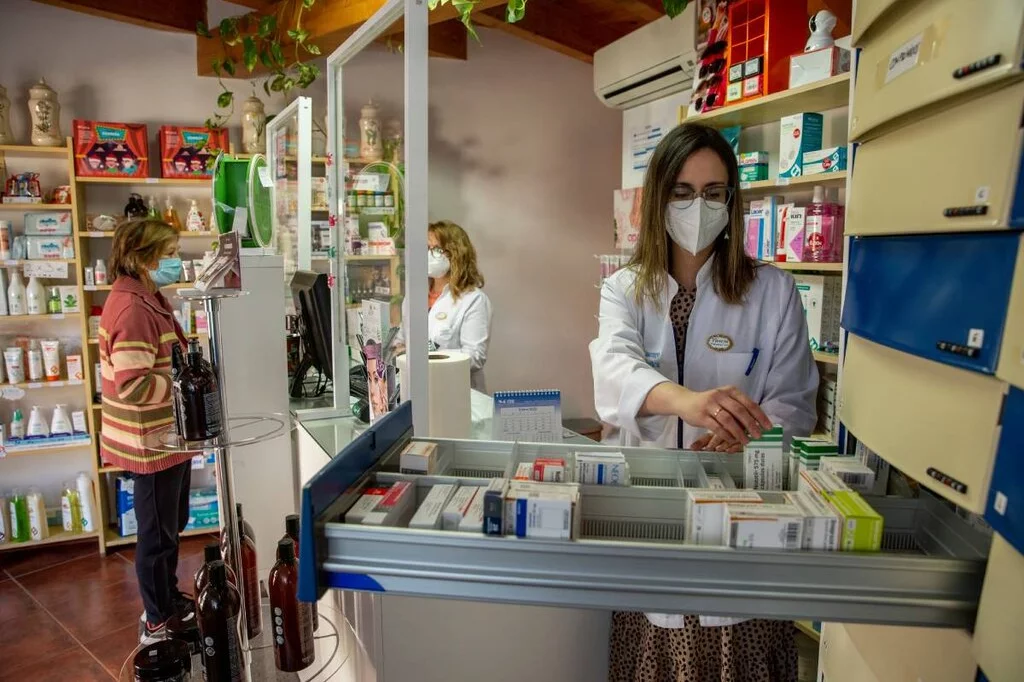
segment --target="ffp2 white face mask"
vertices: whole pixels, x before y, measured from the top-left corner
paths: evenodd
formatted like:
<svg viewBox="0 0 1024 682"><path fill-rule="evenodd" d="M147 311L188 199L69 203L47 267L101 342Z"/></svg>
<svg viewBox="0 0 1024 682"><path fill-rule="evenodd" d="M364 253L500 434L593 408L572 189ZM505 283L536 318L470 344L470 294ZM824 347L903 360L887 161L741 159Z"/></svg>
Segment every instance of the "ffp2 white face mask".
<svg viewBox="0 0 1024 682"><path fill-rule="evenodd" d="M666 228L673 241L681 248L695 255L712 243L729 223L729 213L727 204L716 202L708 202L702 197L697 197L686 208L679 205L686 202L678 201L669 203L666 210Z"/></svg>
<svg viewBox="0 0 1024 682"><path fill-rule="evenodd" d="M431 249L428 253L428 263L427 267L428 277L433 278L443 277L449 273L450 267L450 262L447 256L443 253L437 254Z"/></svg>

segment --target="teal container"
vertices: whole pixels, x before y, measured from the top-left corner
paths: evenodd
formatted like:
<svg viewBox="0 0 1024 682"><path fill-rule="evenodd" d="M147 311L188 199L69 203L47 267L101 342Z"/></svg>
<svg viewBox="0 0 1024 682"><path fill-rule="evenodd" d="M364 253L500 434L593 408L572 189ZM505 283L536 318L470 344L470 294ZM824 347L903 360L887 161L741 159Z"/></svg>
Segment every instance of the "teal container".
<svg viewBox="0 0 1024 682"><path fill-rule="evenodd" d="M11 529L11 542L28 542L31 538L31 533L27 500L23 492L16 488L12 493L9 503L10 505Z"/></svg>

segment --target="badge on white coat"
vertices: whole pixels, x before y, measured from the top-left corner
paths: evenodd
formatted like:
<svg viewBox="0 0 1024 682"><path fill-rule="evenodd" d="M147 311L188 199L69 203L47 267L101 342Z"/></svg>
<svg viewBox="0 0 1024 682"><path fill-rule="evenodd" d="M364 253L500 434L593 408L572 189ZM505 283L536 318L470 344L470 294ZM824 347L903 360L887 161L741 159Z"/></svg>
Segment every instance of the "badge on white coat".
<svg viewBox="0 0 1024 682"><path fill-rule="evenodd" d="M706 342L707 346L712 350L720 352L728 352L733 346L733 340L727 335L719 333L710 335Z"/></svg>

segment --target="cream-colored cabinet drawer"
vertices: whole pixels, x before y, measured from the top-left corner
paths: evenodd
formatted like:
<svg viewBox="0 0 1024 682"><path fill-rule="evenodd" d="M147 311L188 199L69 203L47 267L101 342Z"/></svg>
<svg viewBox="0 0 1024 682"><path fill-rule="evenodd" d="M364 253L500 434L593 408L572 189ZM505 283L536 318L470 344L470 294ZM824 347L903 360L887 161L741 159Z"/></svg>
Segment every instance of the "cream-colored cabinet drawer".
<svg viewBox="0 0 1024 682"><path fill-rule="evenodd" d="M1002 536L995 534L992 542L973 640L973 650L979 666L990 682L1019 682L1024 679L1024 655L1021 632L1024 627L1024 555L1019 554Z"/></svg>
<svg viewBox="0 0 1024 682"><path fill-rule="evenodd" d="M1007 385L1000 380L971 371L951 367L903 353L850 334L847 343L840 407L842 420L853 435L884 459L941 496L975 513L984 513L999 434L998 421Z"/></svg>
<svg viewBox="0 0 1024 682"><path fill-rule="evenodd" d="M907 0L856 0L852 25L851 39L853 46L858 46L865 34L888 9Z"/></svg>
<svg viewBox="0 0 1024 682"><path fill-rule="evenodd" d="M1024 81L968 101L858 146L854 166L854 178L847 208L846 232L856 235L867 235L986 230L1007 226L1023 208L1018 174L1022 160L1020 119L1024 110Z"/></svg>
<svg viewBox="0 0 1024 682"><path fill-rule="evenodd" d="M893 7L863 41L858 63L850 127L850 140L863 142L884 132L882 126L946 99L1020 73L1022 23L1024 19L1024 3L1019 0L987 0L983 3L960 0L906 0Z"/></svg>
<svg viewBox="0 0 1024 682"><path fill-rule="evenodd" d="M1024 389L1024 240L1022 240L1018 249L1017 265L1011 287L999 360L996 371L998 377L1019 388Z"/></svg>

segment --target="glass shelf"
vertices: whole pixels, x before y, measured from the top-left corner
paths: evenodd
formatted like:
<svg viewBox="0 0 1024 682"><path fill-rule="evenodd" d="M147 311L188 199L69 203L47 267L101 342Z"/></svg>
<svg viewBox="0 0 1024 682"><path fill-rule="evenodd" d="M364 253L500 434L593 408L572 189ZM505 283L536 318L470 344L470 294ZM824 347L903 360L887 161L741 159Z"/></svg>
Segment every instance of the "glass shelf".
<svg viewBox="0 0 1024 682"><path fill-rule="evenodd" d="M220 437L206 440L188 441L181 438L176 432L173 424L161 429L151 432L144 437L144 447L157 452L195 452L245 446L267 441L289 432L295 427L290 415L275 413L238 415L228 418L229 439L225 440Z"/></svg>
<svg viewBox="0 0 1024 682"><path fill-rule="evenodd" d="M216 288L205 291L201 291L195 288L185 288L175 292L176 297L183 300L200 301L216 300L236 298L250 294L247 291L222 288Z"/></svg>

